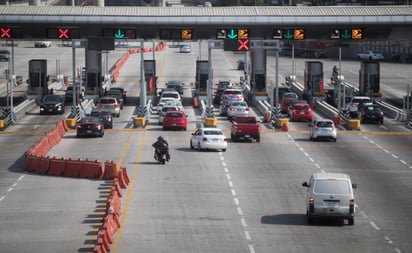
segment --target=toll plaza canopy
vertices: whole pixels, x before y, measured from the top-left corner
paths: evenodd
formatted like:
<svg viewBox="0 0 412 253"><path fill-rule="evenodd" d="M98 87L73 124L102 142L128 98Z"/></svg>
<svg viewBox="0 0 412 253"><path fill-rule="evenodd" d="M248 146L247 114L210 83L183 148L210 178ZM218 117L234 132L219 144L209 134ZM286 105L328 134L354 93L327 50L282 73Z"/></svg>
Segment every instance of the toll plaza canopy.
<svg viewBox="0 0 412 253"><path fill-rule="evenodd" d="M363 39L412 39L412 6L318 6L312 7L290 6L216 7L209 8L199 7L132 7L66 6L0 6L0 23L4 33L0 34L0 38L20 39L57 38L58 33L53 32L53 29L65 28L68 32L64 33L69 39L105 36L116 33L119 28L122 32L127 31L128 38L159 39L165 39L178 37L184 34L186 39L216 39L220 31L228 29L246 29L248 38L274 39L278 32L287 29L303 29L305 33L305 39L330 39L334 32L343 29L361 29L364 34Z"/></svg>

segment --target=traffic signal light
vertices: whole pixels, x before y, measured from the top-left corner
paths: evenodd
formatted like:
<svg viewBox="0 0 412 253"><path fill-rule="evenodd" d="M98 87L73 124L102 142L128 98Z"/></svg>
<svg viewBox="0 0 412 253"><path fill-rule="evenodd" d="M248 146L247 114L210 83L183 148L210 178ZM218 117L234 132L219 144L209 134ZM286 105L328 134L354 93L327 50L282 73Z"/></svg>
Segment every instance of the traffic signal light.
<svg viewBox="0 0 412 253"><path fill-rule="evenodd" d="M224 51L250 51L250 40L248 39L225 39L224 42Z"/></svg>
<svg viewBox="0 0 412 253"><path fill-rule="evenodd" d="M65 40L76 39L80 38L80 29L76 27L59 27L57 28L48 28L47 31L47 38L54 39L60 39Z"/></svg>
<svg viewBox="0 0 412 253"><path fill-rule="evenodd" d="M8 39L12 38L12 28L10 27L0 27L0 38Z"/></svg>

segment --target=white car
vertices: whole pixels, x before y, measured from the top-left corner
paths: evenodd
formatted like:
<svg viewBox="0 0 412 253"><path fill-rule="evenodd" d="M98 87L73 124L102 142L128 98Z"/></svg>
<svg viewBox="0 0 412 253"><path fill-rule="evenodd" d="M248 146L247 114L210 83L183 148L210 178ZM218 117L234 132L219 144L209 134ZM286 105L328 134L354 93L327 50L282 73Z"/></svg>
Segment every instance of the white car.
<svg viewBox="0 0 412 253"><path fill-rule="evenodd" d="M302 186L307 187L306 212L308 223L312 224L314 218L326 218L324 217L339 219L347 219L349 225L354 225L355 209L355 201L353 189L354 189L358 186L352 183L349 175L341 173L313 173L309 182L303 182Z"/></svg>
<svg viewBox="0 0 412 253"><path fill-rule="evenodd" d="M371 51L366 51L357 54L357 59L360 60L383 60L384 58L384 56L380 53L375 53Z"/></svg>
<svg viewBox="0 0 412 253"><path fill-rule="evenodd" d="M158 113L159 115L162 109L166 104L169 105L173 105L173 103L176 103L181 102L176 99L171 97L166 97L164 98L160 98L160 99L157 106Z"/></svg>
<svg viewBox="0 0 412 253"><path fill-rule="evenodd" d="M180 48L180 53L190 53L191 51L191 46L189 45L181 45Z"/></svg>
<svg viewBox="0 0 412 253"><path fill-rule="evenodd" d="M227 110L227 115L229 119L232 119L233 117L240 116L245 116L249 115L249 109L248 104L244 101L231 101Z"/></svg>
<svg viewBox="0 0 412 253"><path fill-rule="evenodd" d="M337 138L337 133L335 125L333 121L329 119L316 119L310 124L309 125L310 129L309 133L310 135L309 137L311 141L317 140L320 139L325 139L330 140L334 142L336 142Z"/></svg>
<svg viewBox="0 0 412 253"><path fill-rule="evenodd" d="M221 150L225 152L227 148L227 137L226 137L221 129L213 127L214 128L199 128L193 133L192 134L190 142L190 148L193 149L197 149L199 150L204 149L208 149Z"/></svg>
<svg viewBox="0 0 412 253"><path fill-rule="evenodd" d="M52 41L35 41L34 46L37 48L42 48L51 47L52 45Z"/></svg>

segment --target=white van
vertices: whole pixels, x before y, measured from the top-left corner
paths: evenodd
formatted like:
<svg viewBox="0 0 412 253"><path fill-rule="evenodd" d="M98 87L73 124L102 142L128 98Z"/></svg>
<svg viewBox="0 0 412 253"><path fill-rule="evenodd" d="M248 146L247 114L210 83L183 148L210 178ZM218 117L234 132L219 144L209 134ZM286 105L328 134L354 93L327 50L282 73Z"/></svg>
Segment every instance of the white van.
<svg viewBox="0 0 412 253"><path fill-rule="evenodd" d="M329 217L327 218L347 219L349 225L354 225L355 206L353 189L356 188L356 184L352 184L349 175L341 173L313 173L309 182L303 182L301 185L308 188L306 205L307 207L306 212L309 224L312 224L314 218L322 218Z"/></svg>

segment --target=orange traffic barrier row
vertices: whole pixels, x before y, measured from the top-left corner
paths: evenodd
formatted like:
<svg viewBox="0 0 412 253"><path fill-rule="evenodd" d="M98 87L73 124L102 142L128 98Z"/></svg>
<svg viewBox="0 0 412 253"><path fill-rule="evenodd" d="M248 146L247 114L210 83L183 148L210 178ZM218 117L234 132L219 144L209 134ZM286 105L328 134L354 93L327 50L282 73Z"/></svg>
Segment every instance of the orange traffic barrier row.
<svg viewBox="0 0 412 253"><path fill-rule="evenodd" d="M104 170L103 179L106 180L112 180L117 177L117 167L115 162L114 161L110 161L106 160L106 162L104 164Z"/></svg>
<svg viewBox="0 0 412 253"><path fill-rule="evenodd" d="M80 175L81 169L81 165L82 163L80 159L76 160L72 160L70 157L69 159L65 159L65 168L63 172L62 176L67 177L79 177Z"/></svg>
<svg viewBox="0 0 412 253"><path fill-rule="evenodd" d="M103 174L103 165L101 161L97 160L92 161L87 159L83 161L82 161L80 174L79 177L81 178L100 179L102 178Z"/></svg>
<svg viewBox="0 0 412 253"><path fill-rule="evenodd" d="M47 172L47 175L56 176L62 176L66 168L66 160L62 158L59 159L59 158L54 157L50 159L49 168Z"/></svg>

